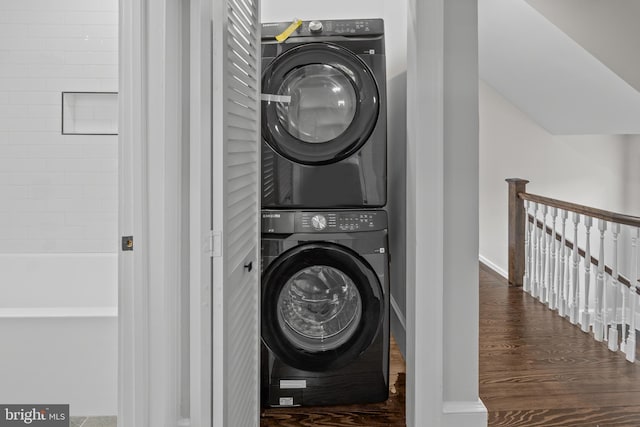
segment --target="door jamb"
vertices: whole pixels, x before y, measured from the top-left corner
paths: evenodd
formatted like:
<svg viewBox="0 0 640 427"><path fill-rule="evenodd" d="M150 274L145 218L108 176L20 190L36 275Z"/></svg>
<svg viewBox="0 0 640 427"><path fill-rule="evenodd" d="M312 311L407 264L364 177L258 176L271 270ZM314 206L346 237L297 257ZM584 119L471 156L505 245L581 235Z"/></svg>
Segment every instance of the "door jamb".
<svg viewBox="0 0 640 427"><path fill-rule="evenodd" d="M212 146L211 76L212 48L211 32L212 0L191 0L190 33L190 142L190 273L190 343L191 425L195 427L210 427L212 423L212 312L211 302L212 268L212 253L210 253L212 222L211 186L212 162Z"/></svg>
<svg viewBox="0 0 640 427"><path fill-rule="evenodd" d="M147 142L146 122L147 108L147 92L143 77L147 68L145 0L119 0L119 108L119 202L118 227L120 236L134 236L133 251L119 252L118 265L118 426L149 426L149 342L147 338L149 334L148 320L149 316L148 295L149 291L148 260L145 245L147 230L143 220L148 209L142 184L147 173L147 160L145 154Z"/></svg>

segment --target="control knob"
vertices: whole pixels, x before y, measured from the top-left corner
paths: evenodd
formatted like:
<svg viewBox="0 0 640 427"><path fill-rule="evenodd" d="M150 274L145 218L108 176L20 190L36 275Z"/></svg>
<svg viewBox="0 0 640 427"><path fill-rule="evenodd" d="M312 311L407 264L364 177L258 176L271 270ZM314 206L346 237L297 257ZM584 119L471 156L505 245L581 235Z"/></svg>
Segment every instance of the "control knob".
<svg viewBox="0 0 640 427"><path fill-rule="evenodd" d="M327 225L327 222L325 216L321 215L314 215L311 220L313 228L320 231L325 229Z"/></svg>
<svg viewBox="0 0 640 427"><path fill-rule="evenodd" d="M323 25L321 21L315 21L315 20L309 22L309 29L311 33L318 33L322 32L323 28Z"/></svg>

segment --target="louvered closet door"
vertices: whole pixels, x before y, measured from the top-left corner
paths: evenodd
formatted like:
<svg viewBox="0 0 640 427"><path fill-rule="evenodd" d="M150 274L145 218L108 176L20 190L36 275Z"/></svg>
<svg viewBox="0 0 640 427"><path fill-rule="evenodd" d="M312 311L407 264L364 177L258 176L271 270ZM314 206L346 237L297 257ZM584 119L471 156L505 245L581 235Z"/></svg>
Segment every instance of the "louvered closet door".
<svg viewBox="0 0 640 427"><path fill-rule="evenodd" d="M213 228L214 232L213 295L213 427L244 427L259 425L259 345L260 341L259 318L259 199L260 96L259 85L260 68L259 0L214 0L213 19L213 180Z"/></svg>

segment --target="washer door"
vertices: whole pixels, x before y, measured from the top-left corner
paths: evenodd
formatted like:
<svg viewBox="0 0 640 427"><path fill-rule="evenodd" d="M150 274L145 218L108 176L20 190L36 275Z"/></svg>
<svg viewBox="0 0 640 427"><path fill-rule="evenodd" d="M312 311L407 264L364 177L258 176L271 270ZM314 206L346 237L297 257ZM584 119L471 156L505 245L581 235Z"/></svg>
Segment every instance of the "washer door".
<svg viewBox="0 0 640 427"><path fill-rule="evenodd" d="M263 72L262 91L267 95L262 103L262 133L265 140L274 151L294 162L310 165L321 165L339 161L355 153L369 138L377 122L379 111L379 95L374 76L368 66L348 49L328 43L310 43L290 49L275 59Z"/></svg>
<svg viewBox="0 0 640 427"><path fill-rule="evenodd" d="M322 371L341 367L355 359L368 348L378 332L383 319L383 295L379 280L373 270L364 259L350 249L336 244L322 242L300 245L286 252L274 261L264 273L262 281L262 337L265 344L279 358L292 367L309 371Z"/></svg>

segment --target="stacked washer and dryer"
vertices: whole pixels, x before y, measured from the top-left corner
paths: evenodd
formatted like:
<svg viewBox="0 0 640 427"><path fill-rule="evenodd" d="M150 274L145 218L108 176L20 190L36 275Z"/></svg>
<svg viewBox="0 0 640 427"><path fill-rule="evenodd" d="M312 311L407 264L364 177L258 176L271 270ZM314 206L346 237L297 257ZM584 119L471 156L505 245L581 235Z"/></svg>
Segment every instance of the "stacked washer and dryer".
<svg viewBox="0 0 640 427"><path fill-rule="evenodd" d="M306 21L283 43L276 41L275 36L286 30L290 23L267 23L262 25L262 240L261 247L262 287L262 398L264 406L306 406L379 402L387 399L389 376L389 269L386 204L387 171L386 110L385 104L386 86L383 20L378 19Z"/></svg>

